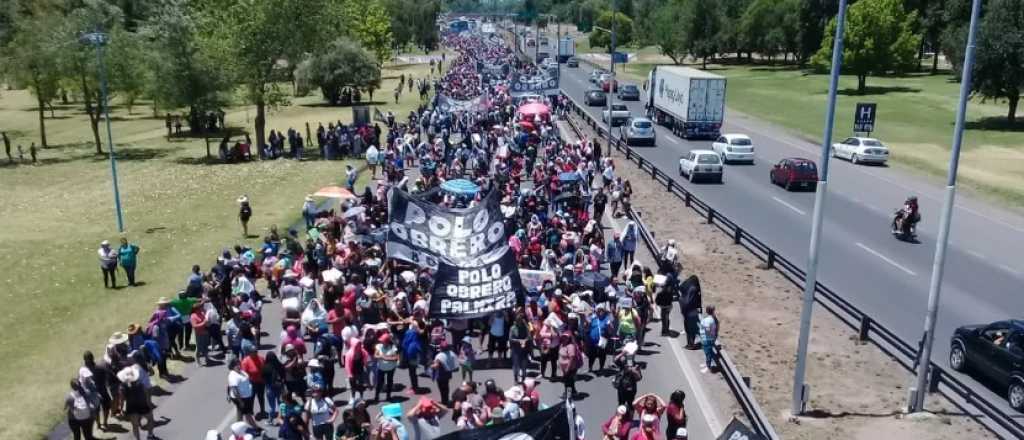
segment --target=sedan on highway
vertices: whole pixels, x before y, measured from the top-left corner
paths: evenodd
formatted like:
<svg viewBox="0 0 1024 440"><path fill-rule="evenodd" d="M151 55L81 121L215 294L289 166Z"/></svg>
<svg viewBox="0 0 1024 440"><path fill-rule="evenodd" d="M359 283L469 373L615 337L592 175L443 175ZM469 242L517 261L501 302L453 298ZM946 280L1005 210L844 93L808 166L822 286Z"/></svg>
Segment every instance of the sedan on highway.
<svg viewBox="0 0 1024 440"><path fill-rule="evenodd" d="M591 106L605 106L607 103L607 96L603 91L599 90L590 90L585 93L584 98L586 105Z"/></svg>
<svg viewBox="0 0 1024 440"><path fill-rule="evenodd" d="M589 79L590 84L591 83L598 84L598 82L601 76L608 73L608 72L602 69L596 69L592 71L591 72Z"/></svg>
<svg viewBox="0 0 1024 440"><path fill-rule="evenodd" d="M952 338L949 362L952 369L963 372L969 370L988 378L1005 388L1010 406L1019 411L1024 410L1024 320L1012 319L984 325L975 325L963 326L956 329Z"/></svg>
<svg viewBox="0 0 1024 440"><path fill-rule="evenodd" d="M788 191L800 188L815 190L818 178L816 165L813 161L803 158L784 158L774 165L770 172L770 183L784 187Z"/></svg>
<svg viewBox="0 0 1024 440"><path fill-rule="evenodd" d="M570 57L566 62L567 67L574 68L578 68L579 64L578 58L574 57Z"/></svg>
<svg viewBox="0 0 1024 440"><path fill-rule="evenodd" d="M654 125L652 121L645 117L639 117L635 118L630 118L620 129L620 137L626 142L627 146L631 145L642 144L654 146L656 142L656 135Z"/></svg>
<svg viewBox="0 0 1024 440"><path fill-rule="evenodd" d="M631 114L627 106L623 104L611 104L611 120L612 126L619 126L624 122L631 118ZM609 119L609 110L607 109L602 111L602 121L606 123Z"/></svg>
<svg viewBox="0 0 1024 440"><path fill-rule="evenodd" d="M716 139L712 144L712 150L719 154L724 163L737 162L743 162L753 164L755 160L753 141L746 135L742 134L724 134Z"/></svg>
<svg viewBox="0 0 1024 440"><path fill-rule="evenodd" d="M833 144L831 151L833 157L849 159L853 164L868 163L885 164L889 157L889 151L887 147L875 138L855 137L849 137L841 142Z"/></svg>
<svg viewBox="0 0 1024 440"><path fill-rule="evenodd" d="M617 96L620 100L627 101L640 101L640 91L638 87L634 84L623 84L618 91Z"/></svg>
<svg viewBox="0 0 1024 440"><path fill-rule="evenodd" d="M618 84L617 79L614 79L612 75L608 73L601 75L598 80L602 90L606 92L616 92L618 89Z"/></svg>
<svg viewBox="0 0 1024 440"><path fill-rule="evenodd" d="M699 179L704 178L720 183L723 181L723 166L720 156L712 150L697 149L690 152L679 159L679 169L680 175L687 178L690 182L694 182Z"/></svg>

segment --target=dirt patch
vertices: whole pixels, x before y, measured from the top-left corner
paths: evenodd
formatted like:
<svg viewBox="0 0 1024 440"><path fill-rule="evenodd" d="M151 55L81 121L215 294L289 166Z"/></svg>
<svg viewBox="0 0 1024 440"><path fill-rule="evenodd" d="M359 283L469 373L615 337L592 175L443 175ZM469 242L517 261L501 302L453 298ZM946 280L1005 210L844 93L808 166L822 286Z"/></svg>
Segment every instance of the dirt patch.
<svg viewBox="0 0 1024 440"><path fill-rule="evenodd" d="M794 421L789 416L802 292L776 271L761 269L759 260L692 211L684 209L681 201L616 151L617 175L631 181L634 190L633 205L660 242L673 237L681 246L685 274L697 273L701 278L705 305L717 305L721 321L722 344L732 356L742 374L752 378L752 386L757 399L779 434L785 439L953 439L990 437L991 433L968 417L959 415L954 406L937 395L929 398L929 408L939 415L904 417L902 412L911 375L873 345L859 343L851 330L821 307L814 309L806 381L811 387L808 416ZM716 395L721 399L733 399L726 389ZM717 376L702 376L710 382L722 382ZM710 383L711 389L724 389L721 384Z"/></svg>

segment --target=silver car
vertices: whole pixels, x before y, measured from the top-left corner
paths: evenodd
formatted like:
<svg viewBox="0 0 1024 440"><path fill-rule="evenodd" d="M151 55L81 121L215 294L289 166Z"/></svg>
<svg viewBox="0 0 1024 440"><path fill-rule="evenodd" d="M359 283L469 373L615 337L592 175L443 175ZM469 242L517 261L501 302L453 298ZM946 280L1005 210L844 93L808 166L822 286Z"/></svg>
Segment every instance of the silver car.
<svg viewBox="0 0 1024 440"><path fill-rule="evenodd" d="M627 145L634 145L638 144L654 146L656 142L656 134L654 124L651 120L645 117L637 117L635 118L630 118L625 124L620 127L620 137L625 141Z"/></svg>

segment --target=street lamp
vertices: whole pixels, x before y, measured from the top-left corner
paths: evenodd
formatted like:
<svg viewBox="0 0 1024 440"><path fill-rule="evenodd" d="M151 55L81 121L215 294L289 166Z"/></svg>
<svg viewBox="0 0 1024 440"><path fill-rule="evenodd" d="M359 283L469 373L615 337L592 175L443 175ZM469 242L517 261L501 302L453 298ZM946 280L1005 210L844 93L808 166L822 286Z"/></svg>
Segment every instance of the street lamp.
<svg viewBox="0 0 1024 440"><path fill-rule="evenodd" d="M84 34L78 39L81 43L90 45L94 47L96 51L98 73L100 81L100 92L101 90L100 102L106 122L106 126L108 141L108 150L110 163L117 223L119 233L124 232L124 224L119 191L118 179L116 161L116 155L112 138L111 122L109 112L106 71L103 54L104 49L109 39L108 34L97 31L90 33Z"/></svg>

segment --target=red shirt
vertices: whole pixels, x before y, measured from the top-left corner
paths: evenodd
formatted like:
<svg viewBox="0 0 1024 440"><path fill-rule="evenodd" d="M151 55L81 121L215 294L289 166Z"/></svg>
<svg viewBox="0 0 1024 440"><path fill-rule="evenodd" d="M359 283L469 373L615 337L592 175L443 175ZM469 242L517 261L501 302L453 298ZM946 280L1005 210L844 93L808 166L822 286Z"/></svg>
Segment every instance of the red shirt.
<svg viewBox="0 0 1024 440"><path fill-rule="evenodd" d="M340 315L337 311L337 309L331 309L328 313L327 318L328 322L334 321L331 325L331 329L333 334L337 336L341 336L341 332L344 327L344 323L341 318L345 315L343 311Z"/></svg>
<svg viewBox="0 0 1024 440"><path fill-rule="evenodd" d="M659 440L660 438L659 433L655 430L652 429L649 433L645 432L642 428L638 429L631 435L630 440Z"/></svg>
<svg viewBox="0 0 1024 440"><path fill-rule="evenodd" d="M193 312L190 316L190 322L193 329L196 335L207 335L207 330L206 326L207 322L204 310L198 310Z"/></svg>
<svg viewBox="0 0 1024 440"><path fill-rule="evenodd" d="M249 377L250 381L254 384L262 384L263 382L261 373L264 362L263 358L257 353L245 357L241 360L240 365L241 370L245 372Z"/></svg>

